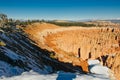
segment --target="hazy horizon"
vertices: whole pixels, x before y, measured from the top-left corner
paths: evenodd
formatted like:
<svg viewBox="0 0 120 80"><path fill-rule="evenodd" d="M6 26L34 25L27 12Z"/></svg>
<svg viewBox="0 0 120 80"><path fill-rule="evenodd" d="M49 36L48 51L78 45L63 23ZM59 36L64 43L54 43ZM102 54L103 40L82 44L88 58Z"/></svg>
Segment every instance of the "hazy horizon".
<svg viewBox="0 0 120 80"><path fill-rule="evenodd" d="M120 1L118 0L68 0L70 1L66 0L0 0L0 13L4 13L8 15L9 18L20 19L26 20L29 19L37 19L54 20L79 20L96 19L120 19Z"/></svg>

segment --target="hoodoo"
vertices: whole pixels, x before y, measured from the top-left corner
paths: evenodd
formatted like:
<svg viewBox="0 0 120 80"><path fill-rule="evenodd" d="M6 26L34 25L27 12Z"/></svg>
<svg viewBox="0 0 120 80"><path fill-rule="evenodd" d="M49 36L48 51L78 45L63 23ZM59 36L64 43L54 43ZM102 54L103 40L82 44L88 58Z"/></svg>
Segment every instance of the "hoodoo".
<svg viewBox="0 0 120 80"><path fill-rule="evenodd" d="M119 72L120 71L116 72L117 69L118 71L120 67L118 67L120 63L116 63L114 67L112 63L111 65L111 61L114 63L115 59L120 55L117 54L120 54L120 28L116 27L74 27L76 26L68 27L60 27L52 24L46 23L35 23L31 25L30 25L27 27L26 27L25 31L29 36L32 40L36 42L38 46L44 49L46 49L55 53L55 58L62 62L69 63L71 63L76 66L81 66L84 71L88 72L88 64L86 60L87 59L96 59L100 58L101 63L102 63L107 66L114 71L117 78L118 79L120 79L119 74L118 76Z"/></svg>

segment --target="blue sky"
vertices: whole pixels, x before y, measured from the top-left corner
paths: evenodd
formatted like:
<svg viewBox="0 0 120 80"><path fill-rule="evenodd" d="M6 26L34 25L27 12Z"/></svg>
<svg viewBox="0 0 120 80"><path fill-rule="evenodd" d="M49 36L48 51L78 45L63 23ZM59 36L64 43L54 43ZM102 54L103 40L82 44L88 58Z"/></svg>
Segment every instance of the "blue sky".
<svg viewBox="0 0 120 80"><path fill-rule="evenodd" d="M39 19L52 20L56 19L65 20L75 20L92 19L111 19L120 18L120 0L0 0L0 13L4 13L8 15L9 18L20 19Z"/></svg>

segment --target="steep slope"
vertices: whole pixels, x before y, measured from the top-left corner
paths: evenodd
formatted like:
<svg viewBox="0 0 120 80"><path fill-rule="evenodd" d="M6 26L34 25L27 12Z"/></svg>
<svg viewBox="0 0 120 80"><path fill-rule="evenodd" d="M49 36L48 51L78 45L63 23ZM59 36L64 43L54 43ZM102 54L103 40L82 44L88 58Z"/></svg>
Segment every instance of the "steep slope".
<svg viewBox="0 0 120 80"><path fill-rule="evenodd" d="M28 25L31 27L26 27L25 31L29 36L32 40L36 42L38 46L44 49L46 49L50 51L53 51L55 54L52 55L52 57L57 59L62 62L69 63L71 63L76 66L81 66L83 70L84 71L88 72L88 68L87 59L99 59L101 62L101 64L106 65L114 71L117 77L118 80L119 80L120 77L118 75L120 71L117 72L113 69L117 67L115 66L110 67L109 58L111 56L115 57L114 59L112 59L113 61L117 66L120 65L120 63L116 62L116 57L119 61L119 58L115 55L118 55L120 52L120 28L116 27L92 27L88 28L84 27L63 27L62 28L57 26L57 27L54 28L52 24L44 23L38 24L40 23L36 23L32 25ZM34 30L32 29L37 30L32 33L29 31ZM40 27L44 27L45 28L41 30ZM50 28L46 27L49 25ZM36 25L33 27L31 26ZM35 27L36 26L38 27Z"/></svg>
<svg viewBox="0 0 120 80"><path fill-rule="evenodd" d="M33 41L30 40L22 31L16 30L12 30L12 32L7 31L0 29L0 42L4 43L4 45L0 45L0 76L9 76L18 75L25 71L33 70L34 71L42 74L46 74L54 72L59 70L75 72L76 71L81 72L81 69L80 69L69 64L62 63L58 61L55 59L50 58L49 52L50 53L52 53L46 50L44 50L36 46Z"/></svg>

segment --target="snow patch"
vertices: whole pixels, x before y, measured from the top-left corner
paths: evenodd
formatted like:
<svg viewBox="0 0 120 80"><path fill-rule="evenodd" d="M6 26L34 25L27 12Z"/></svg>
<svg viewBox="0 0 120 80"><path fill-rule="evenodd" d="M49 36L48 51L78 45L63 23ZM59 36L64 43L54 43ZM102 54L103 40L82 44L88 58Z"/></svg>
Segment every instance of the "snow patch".
<svg viewBox="0 0 120 80"><path fill-rule="evenodd" d="M43 75L38 73L31 70L30 72L24 72L20 75L19 76L7 77L1 77L0 80L110 80L110 78L104 75L99 75L101 74L97 75L99 74L82 74L76 73L62 72L61 71L54 74L47 74Z"/></svg>
<svg viewBox="0 0 120 80"><path fill-rule="evenodd" d="M101 65L99 60L88 60L89 68L91 73L98 74L102 74L108 76L110 75L110 69L105 66L103 66Z"/></svg>
<svg viewBox="0 0 120 80"><path fill-rule="evenodd" d="M91 65L101 64L100 63L100 61L98 60L88 60L88 64Z"/></svg>
<svg viewBox="0 0 120 80"><path fill-rule="evenodd" d="M95 60L92 60L88 62L90 65L90 69L91 73L85 74L73 73L60 71L56 73L52 74L41 74L32 70L28 72L23 72L21 75L9 77L3 77L5 76L0 77L0 80L111 80L109 74L109 70L108 68L103 66L97 63L99 62ZM5 66L9 64L4 65L4 62L2 66ZM8 68L11 66L6 67Z"/></svg>
<svg viewBox="0 0 120 80"><path fill-rule="evenodd" d="M93 66L90 70L91 73L100 74L109 75L109 69L107 67L99 65L94 65L96 66Z"/></svg>
<svg viewBox="0 0 120 80"><path fill-rule="evenodd" d="M46 75L40 75L40 74L35 72L31 70L30 72L23 72L20 76L6 77L1 77L0 80L56 80L57 75L56 74Z"/></svg>

